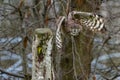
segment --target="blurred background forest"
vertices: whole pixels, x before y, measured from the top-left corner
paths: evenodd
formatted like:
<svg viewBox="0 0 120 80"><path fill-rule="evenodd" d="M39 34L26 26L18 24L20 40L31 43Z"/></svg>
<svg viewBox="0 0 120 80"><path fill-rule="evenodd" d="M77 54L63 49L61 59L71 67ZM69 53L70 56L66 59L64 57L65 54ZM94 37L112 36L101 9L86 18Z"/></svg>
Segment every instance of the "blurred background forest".
<svg viewBox="0 0 120 80"><path fill-rule="evenodd" d="M0 0L0 80L26 80L23 78L27 75L31 76L32 72L31 67L32 69L32 40L34 33L35 28L45 27L47 26L53 30L53 33L56 29L55 24L55 19L56 19L60 16L66 16L67 12L65 6L67 5L67 1L70 1L68 0L43 0L43 2L47 4L45 5L40 5L42 0ZM78 10L82 11L91 12L101 15L105 18L105 23L107 31L105 34L97 34L93 37L93 47L91 51L92 55L93 55L93 59L91 62L91 72L92 76L96 78L91 80L120 80L120 0L70 0L74 2L72 3L71 4L71 10ZM90 35L88 34L84 34L88 36Z"/></svg>

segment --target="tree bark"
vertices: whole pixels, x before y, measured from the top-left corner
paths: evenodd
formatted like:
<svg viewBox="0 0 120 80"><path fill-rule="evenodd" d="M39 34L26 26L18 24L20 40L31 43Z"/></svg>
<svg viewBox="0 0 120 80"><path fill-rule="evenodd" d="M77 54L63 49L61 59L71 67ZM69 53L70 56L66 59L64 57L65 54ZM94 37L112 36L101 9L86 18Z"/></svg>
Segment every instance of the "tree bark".
<svg viewBox="0 0 120 80"><path fill-rule="evenodd" d="M85 31L85 30L79 35L74 37L68 34L64 35L65 37L63 38L63 42L64 46L63 51L64 54L62 54L61 59L60 68L61 66L61 73L62 77L61 80L88 80L89 76L91 72L91 67L92 55L91 51L92 51L93 44L93 40L91 38L93 35L94 34L90 31ZM77 0L73 1L73 0L70 2L72 3L71 7L72 7L71 9L72 11L75 10L85 11L92 12L93 10L92 6L91 6L83 0ZM74 9L72 6L72 5L74 5ZM81 34L83 33L87 35L85 35ZM66 31L63 32L66 33ZM76 2L79 1L81 2ZM81 6L78 6L79 5Z"/></svg>
<svg viewBox="0 0 120 80"><path fill-rule="evenodd" d="M91 52L93 44L92 46L92 39L89 38L91 37L87 37L81 34L82 35L74 36L76 37L70 36L68 34L64 40L63 45L64 43L64 55L63 53L61 59L61 63L60 63L61 65L60 68L61 66L62 80L88 80L91 70L91 66L92 56Z"/></svg>
<svg viewBox="0 0 120 80"><path fill-rule="evenodd" d="M52 41L53 35L51 30L47 28L39 28L41 29L36 29L35 31L35 35L33 43L32 51L33 55L33 61L32 76L32 80L53 80L53 76L52 75L53 71L52 66L51 55L52 45Z"/></svg>
<svg viewBox="0 0 120 80"><path fill-rule="evenodd" d="M68 34L67 35L65 31L62 32L66 34L62 36L63 40L62 45L63 43L63 49L60 50L64 50L62 52L60 51L57 52L55 48L53 51L54 52L53 55L54 66L56 73L56 80L88 80L91 70L91 66L92 56L91 52L93 45L93 40L91 38L93 35L91 31L85 31L81 32L87 35L85 35L81 34L77 36L72 36ZM40 34L43 34L43 31L40 30L40 32L35 33L35 39L33 43L33 65L32 80L46 80L45 76L46 72L46 66L49 64L43 64L49 62L45 62L45 56L41 55L43 56L40 55L40 60L38 58L39 55L37 55L37 47L40 43L42 39L38 36L43 36ZM92 7L83 0L81 0L74 9L70 9L73 10L91 11L94 9ZM81 4L80 8L78 8L79 3ZM73 5L75 6L74 1L72 0ZM51 75L52 73L48 73L48 75ZM74 0L76 1L75 3L80 0ZM63 15L64 13L66 11L63 11ZM48 31L45 31L45 35L46 33ZM50 72L53 70L51 68ZM59 12L62 13L62 10ZM41 20L44 20L42 17ZM49 78L50 80L53 78ZM49 66L51 67L50 64ZM44 41L46 41L45 39ZM52 75L51 77L53 77Z"/></svg>

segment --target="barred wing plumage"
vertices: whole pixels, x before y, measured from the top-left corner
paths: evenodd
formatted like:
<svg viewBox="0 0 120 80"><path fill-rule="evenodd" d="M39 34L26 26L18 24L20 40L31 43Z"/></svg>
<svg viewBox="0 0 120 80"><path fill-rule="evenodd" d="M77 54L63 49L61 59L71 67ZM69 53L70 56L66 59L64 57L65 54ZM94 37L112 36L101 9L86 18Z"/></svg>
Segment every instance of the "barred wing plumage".
<svg viewBox="0 0 120 80"><path fill-rule="evenodd" d="M89 18L84 18L80 19L81 26L82 25L86 27L88 27L86 28L92 31L98 31L102 32L106 31L104 19L100 16L95 14L91 15L90 14Z"/></svg>
<svg viewBox="0 0 120 80"><path fill-rule="evenodd" d="M57 26L56 37L55 35L56 39L56 46L58 50L62 49L62 38L61 33L62 35L61 30L61 25L63 21L65 18L66 17L60 17L57 22Z"/></svg>

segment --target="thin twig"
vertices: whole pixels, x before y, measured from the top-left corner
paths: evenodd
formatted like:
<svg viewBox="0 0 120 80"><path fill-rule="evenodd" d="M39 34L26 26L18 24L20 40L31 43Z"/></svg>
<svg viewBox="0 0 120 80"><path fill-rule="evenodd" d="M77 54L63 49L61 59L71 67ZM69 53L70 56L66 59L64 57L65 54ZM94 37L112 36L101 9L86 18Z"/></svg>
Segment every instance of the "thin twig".
<svg viewBox="0 0 120 80"><path fill-rule="evenodd" d="M1 74L5 74L16 77L20 78L24 78L24 76L12 73L6 71L0 68L0 70Z"/></svg>
<svg viewBox="0 0 120 80"><path fill-rule="evenodd" d="M84 75L86 75L84 71L85 69L83 67L83 63L82 65L81 59L77 50L76 45L74 38L73 37L72 42L74 45L74 50L75 52L78 57L79 64L82 72L86 79L88 80L87 76Z"/></svg>
<svg viewBox="0 0 120 80"><path fill-rule="evenodd" d="M75 44L74 46L75 42L74 44L74 38L75 37L71 36L72 42L72 48L73 60L73 68L75 79L78 80L76 71L75 62L75 53L74 48Z"/></svg>

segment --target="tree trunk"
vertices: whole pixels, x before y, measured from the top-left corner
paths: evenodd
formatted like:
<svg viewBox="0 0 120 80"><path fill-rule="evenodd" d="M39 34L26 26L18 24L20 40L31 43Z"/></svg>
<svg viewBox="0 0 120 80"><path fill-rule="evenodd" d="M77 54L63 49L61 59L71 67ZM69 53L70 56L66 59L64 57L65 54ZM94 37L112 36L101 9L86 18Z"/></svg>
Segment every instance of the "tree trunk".
<svg viewBox="0 0 120 80"><path fill-rule="evenodd" d="M92 59L91 52L93 45L93 40L91 38L93 35L91 31L83 31L83 33L88 34L90 34L86 36L82 34L81 34L77 36L71 36L68 34L63 35L63 51L61 52L57 52L56 49L53 49L53 61L55 61L53 65L54 65L55 70L53 71L56 71L56 80L88 80L91 70L91 63ZM41 40L43 41L41 38L41 36L44 36L40 34L43 34L43 31L39 32L38 31L35 35L35 39L33 43L33 67L32 80L46 80L45 76L46 74L50 75L53 73L47 73L46 68L46 66L49 64L43 64L49 62L45 62L45 55L43 55L43 53L39 55L37 53L37 48L41 41ZM87 1L82 0L79 2L78 3L76 8L76 3L76 2L80 0L75 0L75 2L72 0L71 0L73 5L71 5L71 7L74 6L75 8L71 8L71 12L73 10L92 11L93 9L90 5L85 2ZM64 13L65 11L62 10L58 9L59 11L57 12L59 12L65 15L66 16ZM79 3L81 5L79 9L78 7ZM51 80L53 76L49 77L50 80ZM40 19L44 21L44 18L42 18ZM41 22L42 25L45 22ZM46 30L44 34L46 34L47 31ZM54 25L54 29L56 28ZM50 72L53 70L50 68L51 69ZM55 6L54 4L53 8ZM49 67L51 67L50 64ZM42 12L44 12L43 10ZM62 11L64 12L62 13ZM55 12L54 14L56 14ZM66 33L65 31L64 33ZM43 40L45 41L47 40ZM43 43L42 45L44 45ZM45 52L44 54L46 54Z"/></svg>
<svg viewBox="0 0 120 80"><path fill-rule="evenodd" d="M92 57L91 53L92 47L93 46L92 43L92 39L89 38L91 37L87 37L81 34L82 35L74 36L76 37L71 36L67 36L65 39L63 45L64 43L64 54L62 54L61 61L61 67L62 79L60 80L88 80L89 75L91 71L91 65Z"/></svg>
<svg viewBox="0 0 120 80"><path fill-rule="evenodd" d="M93 44L93 40L92 38L94 34L91 31L87 30L89 31L84 31L79 35L74 37L67 34L65 37L63 42L64 46L64 54L62 54L61 61L61 67L60 65L61 69L62 79L60 80L88 80L89 77L91 72L91 63L93 58L92 55L91 50L92 52ZM85 11L86 13L86 11L91 12L95 9L91 7L93 6L89 6L91 5L85 2L87 1L81 0L72 0L71 5L72 8L71 9L72 11L75 10ZM74 5L74 9L73 7ZM84 34L86 35L83 35Z"/></svg>
<svg viewBox="0 0 120 80"><path fill-rule="evenodd" d="M53 71L52 66L51 55L52 45L52 41L53 35L51 30L47 28L39 28L41 29L36 29L35 31L35 35L33 43L32 51L33 55L33 61L32 76L32 80L53 80L53 76L52 75Z"/></svg>

